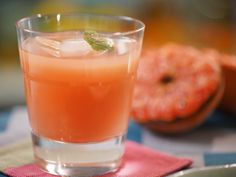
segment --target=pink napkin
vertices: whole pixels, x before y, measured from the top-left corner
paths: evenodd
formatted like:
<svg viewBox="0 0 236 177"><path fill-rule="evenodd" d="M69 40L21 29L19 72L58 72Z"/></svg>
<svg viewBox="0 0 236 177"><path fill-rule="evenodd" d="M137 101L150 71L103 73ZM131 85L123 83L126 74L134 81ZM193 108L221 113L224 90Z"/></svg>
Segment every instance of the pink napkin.
<svg viewBox="0 0 236 177"><path fill-rule="evenodd" d="M126 150L124 156L123 162L119 169L115 172L110 173L103 175L97 177L159 177L164 176L176 171L187 167L191 165L192 161L188 159L182 159L156 151L133 142L127 141L126 146ZM14 168L8 168L4 172L13 177L55 177L55 175L51 175L46 173L42 171L34 164L31 164L23 166Z"/></svg>

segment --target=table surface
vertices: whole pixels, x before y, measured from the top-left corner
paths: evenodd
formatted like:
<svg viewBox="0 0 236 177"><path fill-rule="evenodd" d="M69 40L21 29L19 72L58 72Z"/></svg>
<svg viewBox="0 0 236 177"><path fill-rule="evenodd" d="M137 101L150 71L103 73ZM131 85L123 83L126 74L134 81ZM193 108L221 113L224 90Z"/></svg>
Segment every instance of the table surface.
<svg viewBox="0 0 236 177"><path fill-rule="evenodd" d="M127 136L129 140L132 140L162 152L172 154L181 157L191 158L193 161L193 167L198 167L236 163L236 116L231 115L220 111L214 111L203 125L191 132L180 136L165 136L153 133L137 124L132 121L129 122L129 127ZM0 110L0 150L7 146L14 144L22 140L30 139L30 128L28 123L27 112L25 106L19 106L9 109Z"/></svg>

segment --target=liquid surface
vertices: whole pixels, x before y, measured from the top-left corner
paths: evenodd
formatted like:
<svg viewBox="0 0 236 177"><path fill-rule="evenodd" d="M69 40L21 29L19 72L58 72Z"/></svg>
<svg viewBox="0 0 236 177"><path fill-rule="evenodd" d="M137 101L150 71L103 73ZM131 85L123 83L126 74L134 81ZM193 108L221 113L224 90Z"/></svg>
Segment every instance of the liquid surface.
<svg viewBox="0 0 236 177"><path fill-rule="evenodd" d="M127 38L113 39L114 47L113 51L97 52L93 51L81 38L79 33L75 39L75 34L66 33L66 34L58 34L51 37L46 36L27 39L20 50L21 63L24 73L25 90L27 101L29 115L32 131L36 134L43 137L55 140L69 142L94 142L103 140L124 134L127 128L128 117L130 109L131 99L137 65L137 60L136 41Z"/></svg>

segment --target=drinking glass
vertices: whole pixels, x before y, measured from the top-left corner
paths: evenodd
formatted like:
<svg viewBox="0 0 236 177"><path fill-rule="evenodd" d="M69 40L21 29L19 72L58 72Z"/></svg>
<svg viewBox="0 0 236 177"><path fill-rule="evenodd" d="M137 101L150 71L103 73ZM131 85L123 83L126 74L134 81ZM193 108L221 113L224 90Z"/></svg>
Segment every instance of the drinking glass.
<svg viewBox="0 0 236 177"><path fill-rule="evenodd" d="M16 23L21 66L24 78L25 93L29 120L31 128L32 139L35 159L37 164L44 170L52 174L56 174L64 176L91 176L105 173L116 170L121 162L124 151L124 143L126 134L131 103L132 94L138 62L142 46L144 28L144 24L140 21L129 17L91 14L57 14L45 15L39 14L34 16L23 18Z"/></svg>

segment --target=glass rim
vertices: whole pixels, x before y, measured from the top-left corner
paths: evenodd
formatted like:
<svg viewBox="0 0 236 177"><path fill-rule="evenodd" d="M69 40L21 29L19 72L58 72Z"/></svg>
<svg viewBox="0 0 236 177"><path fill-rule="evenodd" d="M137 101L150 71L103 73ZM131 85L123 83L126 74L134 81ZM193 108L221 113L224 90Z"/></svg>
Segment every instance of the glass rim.
<svg viewBox="0 0 236 177"><path fill-rule="evenodd" d="M138 29L123 31L125 32L117 32L109 34L107 35L110 36L129 35L142 31L145 29L145 25L142 21L132 17L119 15L104 14L90 13L75 13L71 12L73 13L60 13L42 14L40 13L22 18L17 21L16 20L15 26L16 24L16 28L29 33L40 34L50 34L55 32L43 32L35 30L30 29L22 26L22 24L23 22L37 19L41 18L50 17L65 16L63 17L74 16L81 17L85 16L96 17L114 18L117 20L131 21L141 26L136 28ZM65 31L67 31L66 29Z"/></svg>

